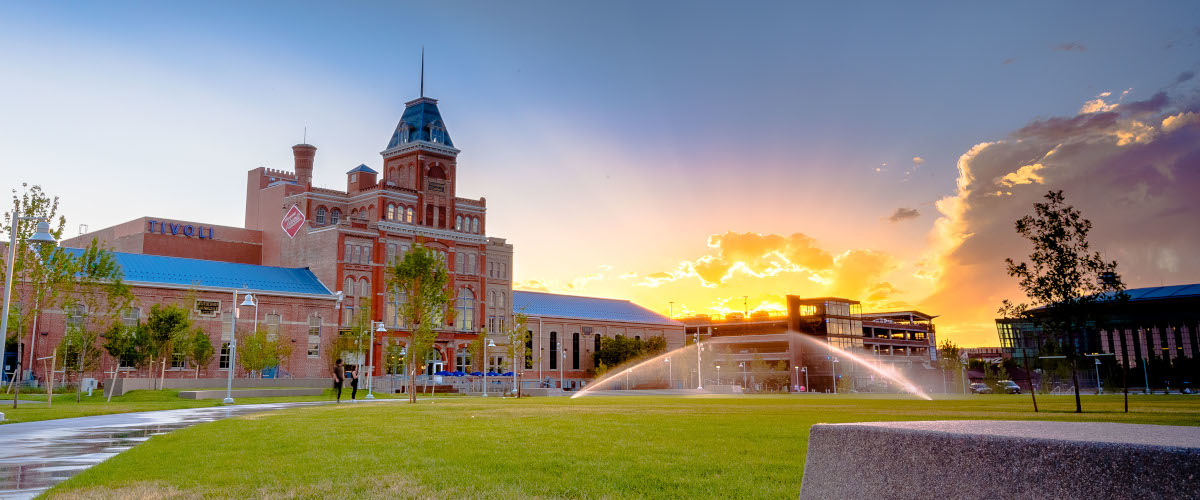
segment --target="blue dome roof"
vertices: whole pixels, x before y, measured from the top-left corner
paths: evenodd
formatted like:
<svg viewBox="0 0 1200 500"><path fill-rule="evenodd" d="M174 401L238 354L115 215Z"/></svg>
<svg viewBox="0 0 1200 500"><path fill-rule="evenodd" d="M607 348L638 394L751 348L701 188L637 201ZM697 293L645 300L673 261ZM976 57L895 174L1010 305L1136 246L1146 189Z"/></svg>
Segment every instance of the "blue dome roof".
<svg viewBox="0 0 1200 500"><path fill-rule="evenodd" d="M406 108L388 144L387 150L406 143L419 141L432 142L430 127L441 128L442 134L437 143L452 147L454 146L438 109L436 99L423 97L406 103Z"/></svg>

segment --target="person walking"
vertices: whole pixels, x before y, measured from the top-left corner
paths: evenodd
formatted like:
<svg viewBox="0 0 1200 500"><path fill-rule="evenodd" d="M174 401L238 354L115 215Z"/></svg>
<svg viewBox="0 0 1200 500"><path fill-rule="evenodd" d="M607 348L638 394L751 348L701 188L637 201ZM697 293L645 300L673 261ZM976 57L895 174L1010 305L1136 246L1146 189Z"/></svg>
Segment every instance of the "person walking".
<svg viewBox="0 0 1200 500"><path fill-rule="evenodd" d="M358 388L359 374L359 365L353 365L353 368L350 373L350 384L352 389L351 398L352 403L356 401L356 396Z"/></svg>
<svg viewBox="0 0 1200 500"><path fill-rule="evenodd" d="M336 402L340 404L340 398L342 391L345 374L345 370L342 359L338 358L335 363L332 373L333 377L333 387L336 392Z"/></svg>

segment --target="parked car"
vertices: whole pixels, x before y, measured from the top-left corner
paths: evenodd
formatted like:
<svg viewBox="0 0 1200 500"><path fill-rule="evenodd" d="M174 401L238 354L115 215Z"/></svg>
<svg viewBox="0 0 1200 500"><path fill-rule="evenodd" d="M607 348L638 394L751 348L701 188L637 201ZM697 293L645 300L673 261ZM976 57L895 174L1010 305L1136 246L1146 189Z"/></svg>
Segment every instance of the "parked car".
<svg viewBox="0 0 1200 500"><path fill-rule="evenodd" d="M984 383L970 383L970 389L973 394L992 394L993 390Z"/></svg>
<svg viewBox="0 0 1200 500"><path fill-rule="evenodd" d="M1021 394L1021 389L1019 385L1014 382L1010 380L1003 380L998 383L1001 392L1009 394Z"/></svg>

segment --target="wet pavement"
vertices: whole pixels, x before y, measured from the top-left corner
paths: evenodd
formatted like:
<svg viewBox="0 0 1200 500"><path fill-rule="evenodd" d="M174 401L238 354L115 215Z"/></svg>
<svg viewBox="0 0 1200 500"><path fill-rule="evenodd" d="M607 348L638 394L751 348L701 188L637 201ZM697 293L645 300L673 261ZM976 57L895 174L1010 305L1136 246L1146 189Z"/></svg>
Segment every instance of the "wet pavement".
<svg viewBox="0 0 1200 500"><path fill-rule="evenodd" d="M0 425L0 499L25 499L34 497L56 484L153 436L200 423L264 411L329 404L325 402L302 402L228 406L116 414Z"/></svg>

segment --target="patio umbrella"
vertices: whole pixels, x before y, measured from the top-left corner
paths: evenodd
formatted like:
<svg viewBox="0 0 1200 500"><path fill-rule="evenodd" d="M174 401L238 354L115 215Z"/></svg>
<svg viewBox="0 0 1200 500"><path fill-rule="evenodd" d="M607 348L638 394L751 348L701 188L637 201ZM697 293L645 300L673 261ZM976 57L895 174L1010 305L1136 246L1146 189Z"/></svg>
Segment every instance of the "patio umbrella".
<svg viewBox="0 0 1200 500"><path fill-rule="evenodd" d="M481 372L475 371L477 372L473 372L469 374L472 376L481 376L484 374Z"/></svg>
<svg viewBox="0 0 1200 500"><path fill-rule="evenodd" d="M501 375L493 371L491 371L487 373L487 376L499 376Z"/></svg>
<svg viewBox="0 0 1200 500"><path fill-rule="evenodd" d="M514 375L514 373L510 371L508 372L502 373L500 376L510 377Z"/></svg>

